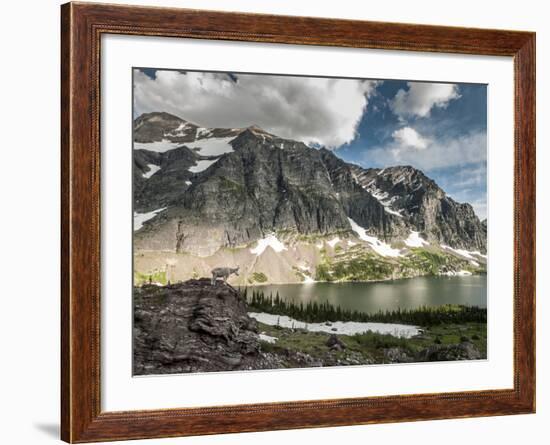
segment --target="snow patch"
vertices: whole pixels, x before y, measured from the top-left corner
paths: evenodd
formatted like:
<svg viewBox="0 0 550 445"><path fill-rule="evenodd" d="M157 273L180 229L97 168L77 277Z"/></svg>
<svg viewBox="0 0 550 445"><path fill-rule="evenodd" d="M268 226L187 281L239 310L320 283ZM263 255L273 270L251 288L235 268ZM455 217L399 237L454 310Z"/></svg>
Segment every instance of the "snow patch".
<svg viewBox="0 0 550 445"><path fill-rule="evenodd" d="M357 177L355 180L361 187L369 192L384 208L384 210L388 213L399 217L403 217L400 210L395 210L390 207L398 198L397 196L390 197L388 193L383 191L379 189L374 185L375 181L373 180L369 182L366 186L361 184Z"/></svg>
<svg viewBox="0 0 550 445"><path fill-rule="evenodd" d="M452 271L440 273L440 275L451 276L469 276L474 275L470 272L465 270L461 270L459 271Z"/></svg>
<svg viewBox="0 0 550 445"><path fill-rule="evenodd" d="M154 217L159 213L165 210L167 208L165 207L156 210L150 211L152 212L142 213L134 212L134 231L137 231L143 227L144 222L148 221Z"/></svg>
<svg viewBox="0 0 550 445"><path fill-rule="evenodd" d="M392 214L399 217L403 217L399 211L392 210L389 206L384 206L384 209L387 213Z"/></svg>
<svg viewBox="0 0 550 445"><path fill-rule="evenodd" d="M400 250L392 248L391 246L381 241L377 238L372 236L367 235L366 230L358 225L357 223L350 218L348 218L352 229L358 236L362 240L367 242L375 252L382 256L394 257L398 257L403 256L400 252Z"/></svg>
<svg viewBox="0 0 550 445"><path fill-rule="evenodd" d="M279 325L284 328L305 329L311 332L325 332L330 334L345 335L352 335L365 333L369 331L384 334L389 334L397 337L410 338L420 333L419 328L415 326L410 325L387 323L361 322L332 322L328 325L325 323L307 323L293 319L287 316L264 313L256 313L252 312L247 314L260 322L268 325L275 326Z"/></svg>
<svg viewBox="0 0 550 445"><path fill-rule="evenodd" d="M160 153L168 151L177 148L183 144L172 142L166 139L162 139L164 140L150 143L144 143L134 142L133 147L135 150L142 149Z"/></svg>
<svg viewBox="0 0 550 445"><path fill-rule="evenodd" d="M188 170L193 173L197 173L201 172L205 170L217 161L219 159L215 159L213 160L198 160L195 165L190 167Z"/></svg>
<svg viewBox="0 0 550 445"><path fill-rule="evenodd" d="M469 271L465 270L461 270L457 272L457 276L470 276L473 274Z"/></svg>
<svg viewBox="0 0 550 445"><path fill-rule="evenodd" d="M339 242L340 242L340 238L336 236L331 240L326 243L329 244L333 249L335 245Z"/></svg>
<svg viewBox="0 0 550 445"><path fill-rule="evenodd" d="M161 169L160 167L154 164L147 164L149 171L146 171L148 172L142 174L143 177L148 179L149 178L154 174Z"/></svg>
<svg viewBox="0 0 550 445"><path fill-rule="evenodd" d="M441 245L442 248L453 252L470 260L477 260L476 256L479 257L483 257L481 258L487 259L487 255L482 254L478 251L469 251L462 249L455 249L449 246L445 245Z"/></svg>
<svg viewBox="0 0 550 445"><path fill-rule="evenodd" d="M197 128L196 133L196 139L200 138L201 137L207 137L211 134L211 130L206 128Z"/></svg>
<svg viewBox="0 0 550 445"><path fill-rule="evenodd" d="M357 243L353 241L349 240L348 241L348 246L352 247L356 245Z"/></svg>
<svg viewBox="0 0 550 445"><path fill-rule="evenodd" d="M188 180L187 181L186 179L185 184L188 186L192 185L192 182Z"/></svg>
<svg viewBox="0 0 550 445"><path fill-rule="evenodd" d="M180 125L174 130L164 134L166 135L174 137L183 136L187 135L188 131L183 131L187 128L190 127L189 123L185 122L184 123L180 123Z"/></svg>
<svg viewBox="0 0 550 445"><path fill-rule="evenodd" d="M266 248L271 247L274 251L278 253L282 251L287 249L282 242L279 241L275 235L271 234L266 237L262 239L258 240L256 248L250 249L250 252L259 256L264 252Z"/></svg>
<svg viewBox="0 0 550 445"><path fill-rule="evenodd" d="M197 140L193 142L184 144L189 148L194 149L202 156L220 156L223 154L233 152L233 147L229 144L236 137L232 136L233 137L217 138L212 138Z"/></svg>
<svg viewBox="0 0 550 445"><path fill-rule="evenodd" d="M275 343L278 339L277 337L270 336L266 334L261 333L260 335L259 333L259 339L268 343L272 343L271 344Z"/></svg>
<svg viewBox="0 0 550 445"><path fill-rule="evenodd" d="M428 245L429 243L419 236L419 232L411 231L411 232L408 238L404 241L407 246L412 247L421 247L425 245Z"/></svg>

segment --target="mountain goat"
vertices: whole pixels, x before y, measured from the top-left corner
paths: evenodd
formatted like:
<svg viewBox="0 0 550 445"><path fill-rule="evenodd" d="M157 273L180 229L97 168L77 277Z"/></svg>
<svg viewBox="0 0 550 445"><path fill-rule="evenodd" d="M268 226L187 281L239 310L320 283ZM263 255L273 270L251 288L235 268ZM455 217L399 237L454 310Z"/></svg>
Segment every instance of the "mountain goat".
<svg viewBox="0 0 550 445"><path fill-rule="evenodd" d="M224 267L220 267L212 269L211 274L212 272L212 278L211 283L212 285L216 285L217 281L218 278L222 278L224 282L225 283L226 283L228 278L231 274L236 274L234 275L238 276L239 266L235 267L237 268Z"/></svg>

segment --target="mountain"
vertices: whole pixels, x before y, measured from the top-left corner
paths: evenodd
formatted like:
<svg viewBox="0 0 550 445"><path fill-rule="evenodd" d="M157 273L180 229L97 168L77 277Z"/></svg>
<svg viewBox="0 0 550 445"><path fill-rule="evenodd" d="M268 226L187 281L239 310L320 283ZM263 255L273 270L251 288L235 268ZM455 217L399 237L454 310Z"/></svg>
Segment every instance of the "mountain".
<svg viewBox="0 0 550 445"><path fill-rule="evenodd" d="M428 241L448 245L452 247L486 252L486 230L469 203L458 203L448 196L433 180L429 178L421 171L410 166L399 166L380 169L366 169L356 166L352 166L354 176L359 184L368 191L385 206L386 210L403 218L406 224L424 235Z"/></svg>
<svg viewBox="0 0 550 445"><path fill-rule="evenodd" d="M207 273L211 267L222 264L244 264L247 269L242 280L262 282L262 277L267 276L267 282L323 279L362 279L349 264L358 261L377 261L380 278L430 273L450 273L483 267L486 249L486 230L469 204L458 204L421 171L408 166L379 169L367 169L347 163L328 150L312 148L300 142L278 137L257 127L222 129L206 129L167 113L147 113L134 121L134 242L139 274L162 269L174 279L191 278ZM426 249L439 256L435 265L433 257L420 255ZM185 266L180 264L182 256L188 255ZM333 270L338 262L341 274Z"/></svg>

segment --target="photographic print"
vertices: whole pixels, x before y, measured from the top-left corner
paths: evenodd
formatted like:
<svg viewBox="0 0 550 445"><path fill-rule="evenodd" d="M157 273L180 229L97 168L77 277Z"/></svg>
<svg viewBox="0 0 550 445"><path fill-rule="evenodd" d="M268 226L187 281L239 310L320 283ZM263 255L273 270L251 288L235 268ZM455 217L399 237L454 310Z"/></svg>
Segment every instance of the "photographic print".
<svg viewBox="0 0 550 445"><path fill-rule="evenodd" d="M142 375L472 360L487 359L487 87L483 84L448 83L405 80L338 78L146 68L133 68L133 148L133 193L133 373Z"/></svg>

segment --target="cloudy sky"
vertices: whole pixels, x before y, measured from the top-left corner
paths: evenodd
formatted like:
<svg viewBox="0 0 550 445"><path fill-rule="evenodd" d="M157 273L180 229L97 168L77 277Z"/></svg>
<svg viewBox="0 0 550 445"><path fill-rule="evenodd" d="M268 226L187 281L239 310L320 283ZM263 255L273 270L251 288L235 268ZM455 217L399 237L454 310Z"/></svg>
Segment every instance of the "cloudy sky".
<svg viewBox="0 0 550 445"><path fill-rule="evenodd" d="M193 72L170 70L136 69L134 73L134 116L153 111L165 111L205 127L238 128L254 124L276 135L302 141L314 147L323 146L331 149L344 160L368 167L382 167L396 165L412 165L422 170L433 179L451 196L458 201L471 203L480 218L486 218L486 86L474 84L453 84L383 80L338 79L246 74Z"/></svg>

